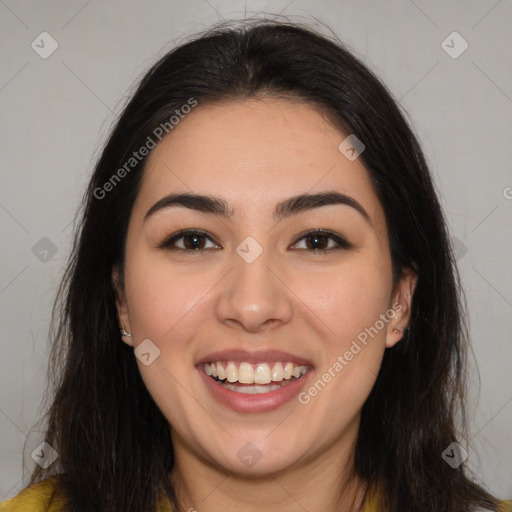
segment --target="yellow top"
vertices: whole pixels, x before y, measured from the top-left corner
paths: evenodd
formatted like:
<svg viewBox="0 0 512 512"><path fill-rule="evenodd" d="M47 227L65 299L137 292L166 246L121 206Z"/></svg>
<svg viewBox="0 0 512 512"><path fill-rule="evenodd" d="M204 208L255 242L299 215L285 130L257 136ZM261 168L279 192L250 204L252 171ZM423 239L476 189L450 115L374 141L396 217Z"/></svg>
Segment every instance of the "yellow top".
<svg viewBox="0 0 512 512"><path fill-rule="evenodd" d="M64 500L57 496L52 497L54 490L56 477L50 477L34 484L20 491L17 495L6 501L0 503L0 512L60 512ZM172 512L170 506L162 502L161 506L159 507L158 512Z"/></svg>
<svg viewBox="0 0 512 512"><path fill-rule="evenodd" d="M0 512L59 512L63 502L59 498L50 499L54 490L54 479L57 477L50 477L22 490L19 494L12 498L0 503ZM512 512L512 501L501 501L502 512ZM373 501L366 504L366 512L377 512L376 504ZM168 504L163 502L159 508L159 512L172 512Z"/></svg>

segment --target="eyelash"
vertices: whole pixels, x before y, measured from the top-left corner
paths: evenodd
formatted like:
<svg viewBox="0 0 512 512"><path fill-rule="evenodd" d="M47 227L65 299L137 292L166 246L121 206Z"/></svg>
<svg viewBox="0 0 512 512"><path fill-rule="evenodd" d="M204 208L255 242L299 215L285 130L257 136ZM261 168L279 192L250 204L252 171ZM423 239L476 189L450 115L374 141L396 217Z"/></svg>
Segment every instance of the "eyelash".
<svg viewBox="0 0 512 512"><path fill-rule="evenodd" d="M176 251L183 253L197 253L202 254L210 249L184 249L173 245L177 241L187 236L198 236L207 238L214 243L215 243L211 238L206 231L198 229L185 229L177 232L166 239L157 246L160 249L166 249ZM330 231L321 229L312 229L300 234L302 235L294 242L294 246L300 241L311 236L316 235L329 238L335 241L339 245L326 249L302 249L314 254L322 254L324 255L334 250L349 249L353 247L349 242L340 236Z"/></svg>

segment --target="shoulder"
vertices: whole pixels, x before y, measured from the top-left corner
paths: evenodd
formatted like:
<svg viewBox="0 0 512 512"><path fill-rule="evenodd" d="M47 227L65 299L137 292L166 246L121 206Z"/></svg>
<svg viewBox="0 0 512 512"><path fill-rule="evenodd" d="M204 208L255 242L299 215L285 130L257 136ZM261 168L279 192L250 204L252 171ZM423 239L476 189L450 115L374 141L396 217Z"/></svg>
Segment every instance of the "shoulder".
<svg viewBox="0 0 512 512"><path fill-rule="evenodd" d="M64 505L64 501L58 493L58 476L54 476L43 480L23 489L15 496L7 500L0 503L0 512L61 512ZM170 504L163 498L158 507L159 512L172 512Z"/></svg>
<svg viewBox="0 0 512 512"><path fill-rule="evenodd" d="M24 489L12 498L0 503L0 512L58 512L63 505L63 501L56 496L57 477L51 477L36 483Z"/></svg>

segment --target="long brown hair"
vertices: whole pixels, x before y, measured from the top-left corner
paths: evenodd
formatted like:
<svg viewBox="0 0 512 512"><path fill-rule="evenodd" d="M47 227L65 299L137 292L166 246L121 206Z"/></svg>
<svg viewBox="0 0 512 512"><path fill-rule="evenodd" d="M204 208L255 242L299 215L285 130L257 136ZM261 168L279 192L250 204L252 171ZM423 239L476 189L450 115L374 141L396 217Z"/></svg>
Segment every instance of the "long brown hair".
<svg viewBox="0 0 512 512"><path fill-rule="evenodd" d="M46 439L59 453L59 460L46 470L36 467L31 482L59 473L60 488L72 511L156 511L159 498L164 497L177 509L175 492L167 478L175 460L167 421L144 386L132 350L120 341L111 274L114 265L123 265L125 240L129 217L144 171L146 156L134 165L105 192L104 186L157 129L193 97L199 108L206 103L264 95L292 97L322 109L343 132L355 134L367 147L361 157L384 209L387 221L395 283L404 269L414 268L418 275L409 327L400 343L386 350L378 378L363 408L356 450L355 470L372 491L380 484L380 509L399 512L468 512L478 506L497 511L497 501L468 476L464 463L454 469L440 456L452 442L464 443L466 433L465 384L467 329L463 296L444 217L422 150L395 101L382 83L334 37L326 37L309 28L286 22L255 20L218 26L170 51L147 72L115 125L98 161L85 196L70 259L54 306Z"/></svg>

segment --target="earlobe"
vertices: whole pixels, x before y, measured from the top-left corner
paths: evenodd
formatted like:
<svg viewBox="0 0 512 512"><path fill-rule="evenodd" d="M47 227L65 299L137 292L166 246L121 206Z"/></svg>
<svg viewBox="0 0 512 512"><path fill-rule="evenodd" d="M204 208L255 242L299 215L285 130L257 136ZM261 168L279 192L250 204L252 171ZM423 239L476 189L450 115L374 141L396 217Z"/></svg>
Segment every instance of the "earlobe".
<svg viewBox="0 0 512 512"><path fill-rule="evenodd" d="M126 303L126 299L119 270L117 266L115 266L112 271L112 283L115 291L116 299L117 316L122 339L128 346L133 346L131 330L129 319L128 309Z"/></svg>
<svg viewBox="0 0 512 512"><path fill-rule="evenodd" d="M392 347L403 338L404 332L407 328L409 323L411 313L413 296L417 281L417 273L412 269L403 269L402 274L396 289L392 302L395 313L389 322L387 327L386 346L388 348Z"/></svg>

